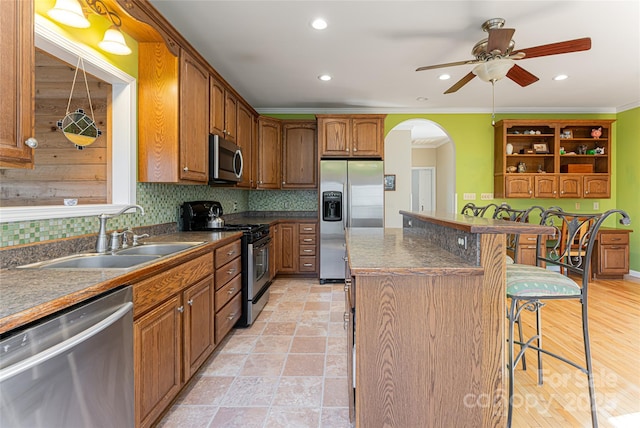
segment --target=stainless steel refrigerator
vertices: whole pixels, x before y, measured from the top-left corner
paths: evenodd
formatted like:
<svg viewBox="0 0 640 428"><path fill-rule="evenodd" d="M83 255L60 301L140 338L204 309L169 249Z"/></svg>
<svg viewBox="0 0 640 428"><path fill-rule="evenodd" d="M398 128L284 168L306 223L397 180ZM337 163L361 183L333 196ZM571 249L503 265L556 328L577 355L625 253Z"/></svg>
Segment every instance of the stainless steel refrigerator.
<svg viewBox="0 0 640 428"><path fill-rule="evenodd" d="M345 228L375 227L380 228L384 226L384 180L383 161L351 160L322 160L320 164L320 278L321 283L336 280L345 280L345 263L344 258L346 254Z"/></svg>

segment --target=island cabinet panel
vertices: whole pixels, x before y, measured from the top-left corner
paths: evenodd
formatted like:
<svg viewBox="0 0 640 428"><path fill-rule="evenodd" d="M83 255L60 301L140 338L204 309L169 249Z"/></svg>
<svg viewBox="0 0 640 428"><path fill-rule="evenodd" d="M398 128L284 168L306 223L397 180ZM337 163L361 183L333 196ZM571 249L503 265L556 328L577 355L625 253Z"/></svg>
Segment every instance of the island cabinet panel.
<svg viewBox="0 0 640 428"><path fill-rule="evenodd" d="M482 276L414 276L399 275L358 277L355 284L356 318L356 380L356 427L482 426L482 408L466 405L468 394L477 391L482 381L482 355L478 353L482 339L482 310Z"/></svg>

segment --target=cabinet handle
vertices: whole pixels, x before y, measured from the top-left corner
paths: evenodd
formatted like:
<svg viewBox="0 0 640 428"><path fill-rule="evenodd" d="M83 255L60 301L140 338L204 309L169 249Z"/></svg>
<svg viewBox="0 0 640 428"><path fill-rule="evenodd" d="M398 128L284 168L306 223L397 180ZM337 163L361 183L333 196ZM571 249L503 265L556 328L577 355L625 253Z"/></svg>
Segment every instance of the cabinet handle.
<svg viewBox="0 0 640 428"><path fill-rule="evenodd" d="M589 194L589 191L587 190L586 189L585 194Z"/></svg>
<svg viewBox="0 0 640 428"><path fill-rule="evenodd" d="M620 241L621 239L622 238L615 237L611 237L610 240L613 241Z"/></svg>
<svg viewBox="0 0 640 428"><path fill-rule="evenodd" d="M562 191L559 193L563 194L566 192Z"/></svg>
<svg viewBox="0 0 640 428"><path fill-rule="evenodd" d="M236 269L234 268L232 268L230 269L226 272L230 275L236 272Z"/></svg>
<svg viewBox="0 0 640 428"><path fill-rule="evenodd" d="M189 168L185 166L184 168L183 166L183 171L186 172L190 171L189 170Z"/></svg>
<svg viewBox="0 0 640 428"><path fill-rule="evenodd" d="M348 279L345 279L344 291L347 292L348 292L351 286L351 282L352 283L350 278L346 278Z"/></svg>
<svg viewBox="0 0 640 428"><path fill-rule="evenodd" d="M311 242L314 240L310 238L306 238L302 240L305 242Z"/></svg>
<svg viewBox="0 0 640 428"><path fill-rule="evenodd" d="M529 194L532 194L534 192L531 190L529 190Z"/></svg>
<svg viewBox="0 0 640 428"><path fill-rule="evenodd" d="M344 312L343 316L344 324L344 329L347 330L349 323L349 314L348 312Z"/></svg>
<svg viewBox="0 0 640 428"><path fill-rule="evenodd" d="M177 309L177 310L179 313L183 313L184 311L184 306L179 306Z"/></svg>
<svg viewBox="0 0 640 428"><path fill-rule="evenodd" d="M306 227L302 229L305 231L311 231L314 229L310 227Z"/></svg>
<svg viewBox="0 0 640 428"><path fill-rule="evenodd" d="M282 181L282 185L286 185L286 182L284 181Z"/></svg>
<svg viewBox="0 0 640 428"><path fill-rule="evenodd" d="M189 306L192 306L193 304L193 299L189 299L187 303L188 303Z"/></svg>
<svg viewBox="0 0 640 428"><path fill-rule="evenodd" d="M346 148L345 151L348 152L349 152L349 148Z"/></svg>
<svg viewBox="0 0 640 428"><path fill-rule="evenodd" d="M227 320L231 321L235 317L235 313L236 312L232 313L227 317Z"/></svg>
<svg viewBox="0 0 640 428"><path fill-rule="evenodd" d="M232 250L227 253L228 256L233 256L231 255L235 254L235 250Z"/></svg>
<svg viewBox="0 0 640 428"><path fill-rule="evenodd" d="M303 266L306 267L310 267L314 265L311 263L304 263Z"/></svg>
<svg viewBox="0 0 640 428"><path fill-rule="evenodd" d="M353 149L353 152L357 152L357 148L355 146Z"/></svg>
<svg viewBox="0 0 640 428"><path fill-rule="evenodd" d="M234 290L235 292L235 287L233 287L229 289L228 293L229 295L233 294Z"/></svg>
<svg viewBox="0 0 640 428"><path fill-rule="evenodd" d="M304 249L303 252L309 253L313 251L313 250L308 249Z"/></svg>
<svg viewBox="0 0 640 428"><path fill-rule="evenodd" d="M610 246L607 248L614 250L622 249L626 247L618 246Z"/></svg>
<svg viewBox="0 0 640 428"><path fill-rule="evenodd" d="M25 140L24 144L29 147L33 149L35 149L38 145L38 140L33 137L31 137L26 140Z"/></svg>

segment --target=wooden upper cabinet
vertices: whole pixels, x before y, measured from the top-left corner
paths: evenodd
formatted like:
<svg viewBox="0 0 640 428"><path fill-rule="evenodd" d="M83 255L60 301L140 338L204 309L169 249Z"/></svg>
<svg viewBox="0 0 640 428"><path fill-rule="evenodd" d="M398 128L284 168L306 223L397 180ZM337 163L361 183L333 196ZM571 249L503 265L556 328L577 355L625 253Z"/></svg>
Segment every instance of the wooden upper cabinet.
<svg viewBox="0 0 640 428"><path fill-rule="evenodd" d="M256 118L252 111L243 104L239 103L237 111L237 133L236 144L242 149L243 163L243 170L242 181L237 184L237 187L248 188L255 188L255 179L256 175L255 160L256 145L255 136L256 135L255 128Z"/></svg>
<svg viewBox="0 0 640 428"><path fill-rule="evenodd" d="M599 176L593 175L591 176L583 176L583 190L585 198L610 198L610 176Z"/></svg>
<svg viewBox="0 0 640 428"><path fill-rule="evenodd" d="M138 144L139 182L191 182L208 183L209 90L209 74L205 66L198 62L186 51L182 50L178 59L161 42L151 42L138 44L139 58L138 85L139 89L138 108ZM155 67L148 66L153 63Z"/></svg>
<svg viewBox="0 0 640 428"><path fill-rule="evenodd" d="M338 157L343 158L358 157L377 158L382 159L384 155L384 119L386 115L316 115L318 122L318 137L321 157L333 158Z"/></svg>
<svg viewBox="0 0 640 428"><path fill-rule="evenodd" d="M218 81L215 77L210 76L210 116L209 120L210 128L210 132L230 141L236 142L237 132L237 114L238 102L235 96L229 91L225 87L222 83Z"/></svg>
<svg viewBox="0 0 640 428"><path fill-rule="evenodd" d="M33 168L33 149L26 145L24 141L35 136L34 119L34 95L35 91L34 76L35 50L33 37L34 31L34 18L33 1L11 1L2 3L2 14L0 14L0 26L2 33L0 47L1 63L0 94L0 158L0 168Z"/></svg>
<svg viewBox="0 0 640 428"><path fill-rule="evenodd" d="M280 120L263 117L258 118L258 156L256 160L258 172L258 179L257 188L266 189L279 189L281 177L281 125Z"/></svg>
<svg viewBox="0 0 640 428"><path fill-rule="evenodd" d="M559 180L559 198L582 198L582 177L578 175L560 175Z"/></svg>
<svg viewBox="0 0 640 428"><path fill-rule="evenodd" d="M185 180L203 182L208 182L208 161L209 111L209 75L207 69L184 50L181 54L180 85L180 160L181 164L180 179Z"/></svg>
<svg viewBox="0 0 640 428"><path fill-rule="evenodd" d="M316 120L311 121L285 121L282 126L283 139L282 158L282 189L308 188L317 188L317 163Z"/></svg>

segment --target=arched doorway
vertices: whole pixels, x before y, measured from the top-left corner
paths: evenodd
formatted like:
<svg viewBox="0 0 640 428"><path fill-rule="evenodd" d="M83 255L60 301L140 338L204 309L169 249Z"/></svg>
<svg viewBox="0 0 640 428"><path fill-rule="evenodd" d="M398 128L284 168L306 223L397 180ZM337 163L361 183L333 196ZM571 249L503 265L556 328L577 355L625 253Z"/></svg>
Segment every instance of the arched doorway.
<svg viewBox="0 0 640 428"><path fill-rule="evenodd" d="M385 174L396 175L396 191L385 191L385 227L402 227L402 217L397 213L401 210L411 211L431 208L441 212L456 212L455 187L455 145L447 132L437 123L429 120L416 118L407 120L395 126L385 137ZM417 203L416 198L421 198Z"/></svg>

